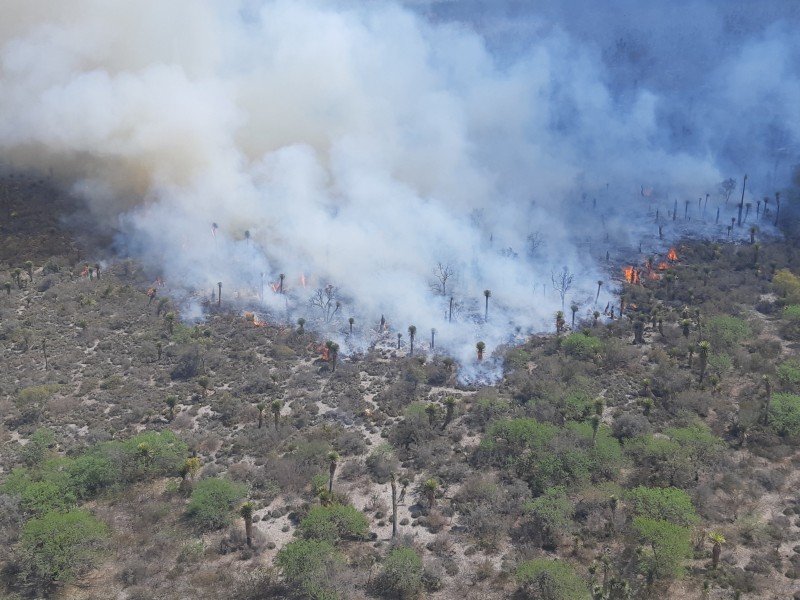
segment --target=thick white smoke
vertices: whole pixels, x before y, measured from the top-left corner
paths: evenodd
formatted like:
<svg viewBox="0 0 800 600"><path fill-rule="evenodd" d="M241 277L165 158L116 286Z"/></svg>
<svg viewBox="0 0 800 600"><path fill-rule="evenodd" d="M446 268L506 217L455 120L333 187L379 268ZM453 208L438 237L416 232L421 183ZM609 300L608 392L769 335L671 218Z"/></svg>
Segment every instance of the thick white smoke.
<svg viewBox="0 0 800 600"><path fill-rule="evenodd" d="M484 340L490 351L515 333L550 328L561 301L550 280L566 266L576 277L565 301L580 301L582 315L593 310L595 282L603 277L596 263L611 247L639 242L634 221L655 208L640 197L641 184L655 185L666 196L660 210L711 191L716 209L718 181L751 167L756 195L770 192L798 155L800 91L794 10L779 7L736 36L724 31L692 44L674 64L665 58L674 40L663 29L714 22L721 13L710 4L685 2L685 15L638 10L626 1L618 17L585 1L565 15L556 1L519 14L500 13L497 3L467 3L179 0L36 2L6 0L0 8L0 151L7 166L53 173L70 183L98 220L120 230L119 247L159 269L172 286L210 291L221 281L224 293L257 294L284 273L291 300L268 293L264 299L274 318L316 317L306 295L328 284L339 286L342 318L354 316L362 329L376 326L382 313L400 333L414 323L422 341L435 326L440 343L467 365L474 363L475 341ZM430 291L439 262L455 270L444 297ZM450 295L464 307L453 325L444 321ZM488 323L483 323L484 289L491 289ZM543 242L531 256L529 235ZM310 289L299 288L300 273L308 276ZM748 157L748 142L764 151ZM675 76L673 68L695 70Z"/></svg>

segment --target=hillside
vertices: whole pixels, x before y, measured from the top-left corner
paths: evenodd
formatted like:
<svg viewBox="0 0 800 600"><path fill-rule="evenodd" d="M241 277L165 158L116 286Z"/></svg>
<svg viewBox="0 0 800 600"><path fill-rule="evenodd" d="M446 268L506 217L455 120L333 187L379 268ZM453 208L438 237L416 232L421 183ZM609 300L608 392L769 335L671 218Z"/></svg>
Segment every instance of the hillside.
<svg viewBox="0 0 800 600"><path fill-rule="evenodd" d="M339 323L341 330L372 340L367 353L330 348L311 316L305 324L247 316L252 307L224 294L221 300L197 296L205 314L198 324L182 320L183 299L132 260L106 259L63 229L45 190L28 184L11 188L0 271L0 404L3 598L155 599L202 598L546 598L796 598L800 579L800 355L800 252L781 240L722 245L692 240L676 245L678 258L650 276L643 261L639 284L625 283L621 267L610 268L606 285L622 289L614 320L590 304L553 320L553 333L531 337L518 347L486 348L487 357L503 361L504 375L497 385L475 389L458 385L458 366L444 354L430 351L422 333L411 356L406 327L380 333L378 323ZM392 535L393 487L396 493L396 536ZM406 335L398 349L396 332Z"/></svg>

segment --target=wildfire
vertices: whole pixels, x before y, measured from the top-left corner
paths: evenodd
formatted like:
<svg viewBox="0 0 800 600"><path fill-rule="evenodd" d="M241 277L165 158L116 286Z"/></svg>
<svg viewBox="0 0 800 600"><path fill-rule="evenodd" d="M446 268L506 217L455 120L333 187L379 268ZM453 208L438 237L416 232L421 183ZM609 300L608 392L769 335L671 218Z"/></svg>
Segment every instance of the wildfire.
<svg viewBox="0 0 800 600"><path fill-rule="evenodd" d="M631 284L638 284L640 280L639 272L634 266L624 267L623 270L625 277L626 281Z"/></svg>
<svg viewBox="0 0 800 600"><path fill-rule="evenodd" d="M325 361L329 361L329 351L328 347L324 344L322 344L318 347L318 351L319 351L321 355L321 359Z"/></svg>
<svg viewBox="0 0 800 600"><path fill-rule="evenodd" d="M256 327L263 327L267 324L264 322L259 320L256 314L249 311L244 313L245 321L250 322Z"/></svg>
<svg viewBox="0 0 800 600"><path fill-rule="evenodd" d="M300 276L300 281L303 288L307 287L306 286L306 278L304 273L301 273Z"/></svg>
<svg viewBox="0 0 800 600"><path fill-rule="evenodd" d="M276 293L278 292L280 287L279 283L270 283L270 286L273 292Z"/></svg>
<svg viewBox="0 0 800 600"><path fill-rule="evenodd" d="M87 264L81 272L80 275L81 277L85 277L89 275L89 265Z"/></svg>
<svg viewBox="0 0 800 600"><path fill-rule="evenodd" d="M146 293L148 297L152 299L156 294L156 288L152 287L148 288Z"/></svg>
<svg viewBox="0 0 800 600"><path fill-rule="evenodd" d="M657 269L661 271L664 271L668 269L668 264L665 262L661 262L660 264L659 262Z"/></svg>
<svg viewBox="0 0 800 600"><path fill-rule="evenodd" d="M667 255L667 259L672 262L677 262L678 260L678 255L674 247L671 247Z"/></svg>

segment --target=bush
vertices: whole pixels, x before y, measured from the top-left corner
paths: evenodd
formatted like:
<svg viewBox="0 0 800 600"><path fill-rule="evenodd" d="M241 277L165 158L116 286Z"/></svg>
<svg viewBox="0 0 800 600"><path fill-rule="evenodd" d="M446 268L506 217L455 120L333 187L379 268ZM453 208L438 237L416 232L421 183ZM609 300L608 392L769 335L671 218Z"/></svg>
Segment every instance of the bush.
<svg viewBox="0 0 800 600"><path fill-rule="evenodd" d="M800 395L784 393L773 394L770 406L770 424L776 430L778 434L782 436L796 439L800 438Z"/></svg>
<svg viewBox="0 0 800 600"><path fill-rule="evenodd" d="M562 340L562 347L567 355L583 360L592 360L601 350L603 346L603 342L599 339L582 333L573 333Z"/></svg>
<svg viewBox="0 0 800 600"><path fill-rule="evenodd" d="M314 600L336 600L339 596L331 584L337 573L344 564L344 557L328 542L313 540L299 540L289 543L278 552L275 561L285 580L299 587L305 595Z"/></svg>
<svg viewBox="0 0 800 600"><path fill-rule="evenodd" d="M187 517L201 529L209 530L218 529L230 523L233 509L244 495L244 488L226 480L217 478L210 478L198 482L192 493L190 501L186 511Z"/></svg>
<svg viewBox="0 0 800 600"><path fill-rule="evenodd" d="M707 320L705 328L706 335L714 348L732 348L742 341L751 336L752 332L750 325L742 319L726 315L715 315Z"/></svg>
<svg viewBox="0 0 800 600"><path fill-rule="evenodd" d="M53 512L27 522L22 530L18 550L18 556L21 566L20 578L28 585L40 592L45 591L57 584L71 583L94 565L99 552L101 543L108 535L107 526L85 511L76 510L64 513Z"/></svg>
<svg viewBox="0 0 800 600"><path fill-rule="evenodd" d="M786 338L792 340L800 339L800 304L793 304L783 308L781 315L783 322L782 335Z"/></svg>
<svg viewBox="0 0 800 600"><path fill-rule="evenodd" d="M171 431L162 432L146 432L123 441L106 442L98 445L96 453L109 460L118 471L123 482L131 482L149 477L162 476L178 476L188 453L188 446Z"/></svg>
<svg viewBox="0 0 800 600"><path fill-rule="evenodd" d="M378 587L385 596L391 598L407 599L416 597L422 592L424 569L422 560L418 553L412 548L397 548L390 553L384 561L382 571L378 581Z"/></svg>
<svg viewBox="0 0 800 600"><path fill-rule="evenodd" d="M697 522L698 518L690 497L685 491L673 487L663 488L651 488L640 486L629 491L626 495L627 500L632 504L634 515L654 519L662 519L678 525L688 526Z"/></svg>
<svg viewBox="0 0 800 600"><path fill-rule="evenodd" d="M516 579L520 587L527 592L534 592L537 598L543 588L547 588L550 597L562 600L584 600L587 596L587 586L569 563L561 560L536 559L521 563L518 567L516 573Z"/></svg>
<svg viewBox="0 0 800 600"><path fill-rule="evenodd" d="M335 505L331 506L315 506L301 522L299 528L305 538L327 542L333 544L343 539L365 539L369 532L369 524L364 514L353 506L345 505Z"/></svg>
<svg viewBox="0 0 800 600"><path fill-rule="evenodd" d="M778 378L782 384L788 387L795 387L800 385L800 360L795 359L791 359L780 364L777 369Z"/></svg>

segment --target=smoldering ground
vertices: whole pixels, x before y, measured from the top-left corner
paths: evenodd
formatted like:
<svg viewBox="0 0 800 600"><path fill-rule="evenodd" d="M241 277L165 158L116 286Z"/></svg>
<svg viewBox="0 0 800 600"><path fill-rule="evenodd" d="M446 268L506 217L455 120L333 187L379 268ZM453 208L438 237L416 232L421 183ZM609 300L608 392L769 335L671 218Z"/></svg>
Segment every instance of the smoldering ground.
<svg viewBox="0 0 800 600"><path fill-rule="evenodd" d="M797 10L794 2L768 2L755 14L734 3L677 2L661 8L620 1L610 11L590 2L544 3L521 10L518 3L245 1L39 2L9 0L0 7L1 149L5 168L50 174L82 198L97 225L118 230L116 251L143 260L177 288L211 291L221 281L225 291L260 295L262 276L273 284L283 272L292 307L281 294L266 293L263 300L274 318L319 317L307 299L317 289L336 285L342 304L335 332L353 315L362 333L375 328L382 313L400 333L413 323L422 337L435 326L439 343L466 365L475 364L475 342L484 340L489 351L517 334L550 328L563 300L552 284L565 265L574 278L564 300L579 302L582 314L592 312L605 255L650 240L645 251L662 251L677 235L693 231L721 237L726 233L712 218L720 207L726 224L739 196L724 204L719 182L749 172L746 200L752 203L786 185L798 155L799 124ZM683 203L709 193L711 206L690 216ZM433 270L441 263L453 269L445 294ZM656 236L655 211L665 218L661 241ZM462 310L449 322L450 296ZM483 290L491 290L487 320ZM677 200L682 219L670 214Z"/></svg>

